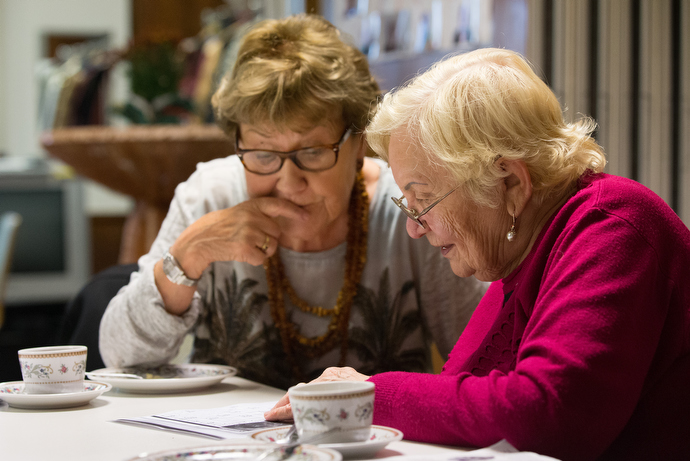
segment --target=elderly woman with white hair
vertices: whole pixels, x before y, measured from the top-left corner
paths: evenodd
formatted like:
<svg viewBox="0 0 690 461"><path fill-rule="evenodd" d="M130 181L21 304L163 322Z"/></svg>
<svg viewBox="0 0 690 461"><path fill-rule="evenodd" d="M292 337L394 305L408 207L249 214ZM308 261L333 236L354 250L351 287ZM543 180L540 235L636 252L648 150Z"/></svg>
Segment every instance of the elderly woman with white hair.
<svg viewBox="0 0 690 461"><path fill-rule="evenodd" d="M407 231L414 238L426 237L450 261L454 274L493 282L458 341L440 375L394 372L366 376L350 368L328 368L318 380L370 380L376 384L374 423L401 428L407 439L464 446L487 446L504 438L518 448L564 459L681 459L690 453L690 273L690 231L660 197L634 181L602 173L606 162L603 152L591 136L594 125L590 119L566 124L556 97L518 54L505 50L485 49L449 58L384 98L366 134L369 143L390 165L403 197L395 201L408 218ZM276 420L291 415L286 395L265 417Z"/></svg>

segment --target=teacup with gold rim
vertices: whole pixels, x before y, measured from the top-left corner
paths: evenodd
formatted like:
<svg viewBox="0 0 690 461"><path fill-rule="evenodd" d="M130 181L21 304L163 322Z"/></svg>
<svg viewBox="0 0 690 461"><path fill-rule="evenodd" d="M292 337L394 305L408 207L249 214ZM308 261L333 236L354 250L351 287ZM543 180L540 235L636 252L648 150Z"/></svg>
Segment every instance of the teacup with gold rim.
<svg viewBox="0 0 690 461"><path fill-rule="evenodd" d="M24 385L24 392L28 394L54 394L82 392L86 365L87 347L79 345L66 345L64 346L51 346L30 348L19 350L18 354Z"/></svg>
<svg viewBox="0 0 690 461"><path fill-rule="evenodd" d="M336 428L336 431L329 435L327 440L320 440L319 443L341 443L366 441L369 437L373 419L375 387L373 382L349 381L337 381L335 382L320 382L304 384L292 387L288 391L295 425L300 438L309 437Z"/></svg>

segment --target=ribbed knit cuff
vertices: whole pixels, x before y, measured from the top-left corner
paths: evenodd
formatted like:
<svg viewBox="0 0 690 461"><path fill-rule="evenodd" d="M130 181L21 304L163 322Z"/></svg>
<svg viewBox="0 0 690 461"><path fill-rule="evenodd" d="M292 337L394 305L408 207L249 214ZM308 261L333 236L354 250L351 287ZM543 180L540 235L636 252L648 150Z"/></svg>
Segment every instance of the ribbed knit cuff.
<svg viewBox="0 0 690 461"><path fill-rule="evenodd" d="M375 398L374 407L373 424L386 426L395 427L394 422L400 418L400 408L396 408L396 399L399 395L399 388L405 380L408 373L402 372L387 372L372 376L369 380L375 384Z"/></svg>

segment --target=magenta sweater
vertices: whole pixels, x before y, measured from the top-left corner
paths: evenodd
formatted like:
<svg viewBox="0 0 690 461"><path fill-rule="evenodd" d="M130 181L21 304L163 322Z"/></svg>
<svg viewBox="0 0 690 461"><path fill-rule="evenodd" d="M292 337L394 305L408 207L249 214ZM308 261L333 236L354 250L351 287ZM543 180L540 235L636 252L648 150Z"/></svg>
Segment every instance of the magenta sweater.
<svg viewBox="0 0 690 461"><path fill-rule="evenodd" d="M440 375L389 372L370 377L376 385L374 423L402 429L406 439L442 444L483 447L505 438L520 450L533 451L563 459L650 459L664 453L670 459L688 459L690 448L690 231L659 197L640 184L624 178L601 174L582 178L579 190L546 224L526 259L507 277L492 284L457 343Z"/></svg>

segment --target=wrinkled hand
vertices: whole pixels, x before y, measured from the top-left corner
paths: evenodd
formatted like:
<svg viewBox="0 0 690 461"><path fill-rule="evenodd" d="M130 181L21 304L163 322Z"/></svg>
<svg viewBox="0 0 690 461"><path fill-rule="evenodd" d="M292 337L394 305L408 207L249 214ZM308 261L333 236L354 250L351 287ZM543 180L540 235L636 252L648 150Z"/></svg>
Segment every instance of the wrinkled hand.
<svg viewBox="0 0 690 461"><path fill-rule="evenodd" d="M322 382L343 381L365 381L369 379L369 376L360 373L350 367L330 367L325 370L321 376L310 383ZM293 418L291 406L287 392L276 404L273 408L264 414L265 420L279 421L290 420ZM302 385L306 383L301 383L296 386Z"/></svg>
<svg viewBox="0 0 690 461"><path fill-rule="evenodd" d="M307 212L290 201L273 197L259 197L239 204L233 207L207 213L182 232L173 246L173 253L190 278L198 278L210 263L217 261L231 261L246 262L256 266L260 265L277 250L281 229L275 218L280 216L299 221L309 218ZM266 252L260 248L267 242Z"/></svg>
<svg viewBox="0 0 690 461"><path fill-rule="evenodd" d="M259 197L247 201L230 208L209 212L187 227L170 247L170 251L181 265L188 278L197 279L210 264L217 261L232 261L245 262L258 266L277 251L278 241L281 236L281 221L296 222L309 220L308 212L288 200L272 197ZM165 309L170 314L181 315L188 310L196 288L173 284L168 280L163 271L163 259L154 265L155 282L161 295Z"/></svg>

